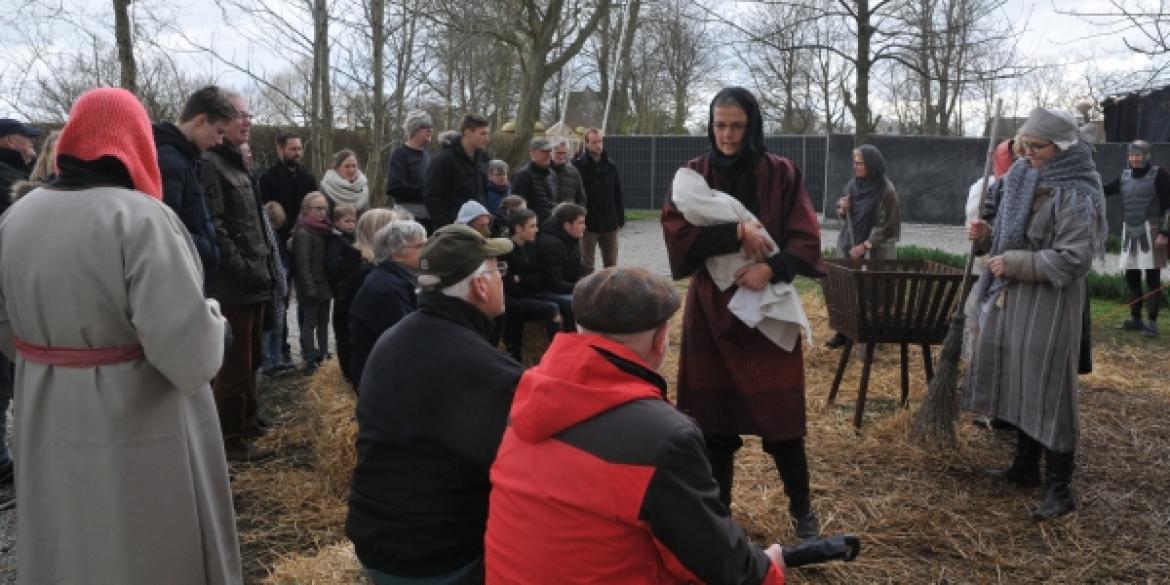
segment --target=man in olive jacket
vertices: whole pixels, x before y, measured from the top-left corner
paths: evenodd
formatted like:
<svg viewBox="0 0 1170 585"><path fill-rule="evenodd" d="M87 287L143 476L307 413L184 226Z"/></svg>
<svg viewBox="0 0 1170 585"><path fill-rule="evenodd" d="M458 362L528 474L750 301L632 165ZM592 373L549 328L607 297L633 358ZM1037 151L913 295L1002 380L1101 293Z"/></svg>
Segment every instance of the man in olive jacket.
<svg viewBox="0 0 1170 585"><path fill-rule="evenodd" d="M217 299L232 331L233 341L225 353L223 366L214 381L213 389L229 461L255 461L272 457L272 451L255 447L250 440L265 434L257 420L256 372L260 366L264 306L272 301L276 258L270 246L262 219L258 193L239 149L250 137L251 116L241 96L229 93L228 97L237 111L237 116L228 126L223 143L208 152L202 173L220 257L218 273L211 283L210 296Z"/></svg>

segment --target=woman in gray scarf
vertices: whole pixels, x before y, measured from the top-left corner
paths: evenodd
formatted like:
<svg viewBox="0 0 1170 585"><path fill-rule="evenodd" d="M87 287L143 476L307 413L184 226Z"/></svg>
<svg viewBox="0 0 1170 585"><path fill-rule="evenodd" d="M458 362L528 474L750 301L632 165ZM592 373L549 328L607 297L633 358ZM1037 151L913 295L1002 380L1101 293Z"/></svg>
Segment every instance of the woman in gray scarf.
<svg viewBox="0 0 1170 585"><path fill-rule="evenodd" d="M1008 469L990 471L991 475L1022 486L1037 486L1041 484L1040 461L1042 452L1046 460L1047 494L1032 518L1046 520L1068 513L1076 506L1070 484L1079 429L1077 398L1077 370L1087 290L1087 277L1093 258L1102 252L1107 229L1103 192L1088 145L1079 140L1073 117L1036 107L1020 131L1025 157L1016 161L1003 179L1004 190L991 225L980 219L971 220L969 234L979 252L990 258L974 290L977 306L974 318L979 329L963 393L965 409L1006 421L1018 428L1016 456Z"/></svg>
<svg viewBox="0 0 1170 585"><path fill-rule="evenodd" d="M855 176L846 186L844 194L838 201L838 216L847 222L838 234L837 247L840 257L858 260L867 257L873 259L896 259L896 244L900 237L900 217L897 195L893 184L886 176L886 164L879 150L871 145L863 145L853 151L853 171ZM825 345L831 348L842 347L848 339L838 331Z"/></svg>

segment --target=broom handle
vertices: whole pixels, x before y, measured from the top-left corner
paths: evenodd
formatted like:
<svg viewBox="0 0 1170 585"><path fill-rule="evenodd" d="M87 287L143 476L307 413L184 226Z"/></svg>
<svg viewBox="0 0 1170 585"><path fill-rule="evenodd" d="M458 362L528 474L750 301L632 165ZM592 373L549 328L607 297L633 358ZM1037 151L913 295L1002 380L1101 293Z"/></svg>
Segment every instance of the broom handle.
<svg viewBox="0 0 1170 585"><path fill-rule="evenodd" d="M984 171L981 184L980 203L986 201L989 184L989 178L992 173L994 154L999 126L1001 118L1002 98L996 100L995 114L992 122ZM967 283L972 272L977 242L972 240L961 286L961 294L955 309L954 318L958 318L962 312L968 292Z"/></svg>

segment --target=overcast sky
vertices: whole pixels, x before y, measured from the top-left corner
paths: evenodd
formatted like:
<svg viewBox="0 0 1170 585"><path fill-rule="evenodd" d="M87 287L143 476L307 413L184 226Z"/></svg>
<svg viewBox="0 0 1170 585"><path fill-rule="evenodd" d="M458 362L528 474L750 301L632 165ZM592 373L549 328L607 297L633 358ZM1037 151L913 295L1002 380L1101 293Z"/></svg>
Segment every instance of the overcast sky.
<svg viewBox="0 0 1170 585"><path fill-rule="evenodd" d="M1139 69L1148 66L1148 60L1127 50L1123 42L1126 33L1119 32L1117 27L1090 24L1083 19L1058 12L1053 4L1059 0L1008 0L1003 10L1005 16L1026 28L1020 37L1019 54L1050 62L1076 63L1075 68L1092 67L1104 71ZM201 42L212 42L236 59L249 60L254 66L268 64L270 72L282 67L285 61L268 54L263 50L249 49L246 42L236 39L223 28L223 14L209 1L186 3L165 4L159 0L140 0L134 4L161 11L183 24L184 33ZM11 47L22 42L21 36L8 27L0 27L0 38L9 47L0 68L0 83L11 88L12 80L30 69L22 60L22 52ZM246 86L250 83L245 77L204 57L179 57L180 61L200 76L210 75L224 85ZM80 39L66 22L38 41L74 50ZM1059 2L1060 11L1102 12L1110 9L1109 0L1064 0ZM83 0L61 0L70 12L75 13L83 6L85 11L109 13L108 2L87 2ZM24 0L0 0L0 13L12 14L28 5ZM180 47L185 43L176 38L161 37L161 45ZM0 102L0 115L14 115L13 108ZM1159 0L1126 0L1131 6ZM227 15L238 24L248 24L238 15ZM728 2L729 7L744 6L745 2ZM696 96L696 101L703 103L708 96ZM1136 35L1130 31L1129 36L1136 40ZM1132 88L1116 88L1120 91Z"/></svg>

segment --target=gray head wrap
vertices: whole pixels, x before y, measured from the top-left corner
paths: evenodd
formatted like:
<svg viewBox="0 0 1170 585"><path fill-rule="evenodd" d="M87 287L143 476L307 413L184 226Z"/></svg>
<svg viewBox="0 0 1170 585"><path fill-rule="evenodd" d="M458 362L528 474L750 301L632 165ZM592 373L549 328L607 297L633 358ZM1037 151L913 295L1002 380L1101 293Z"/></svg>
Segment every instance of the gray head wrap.
<svg viewBox="0 0 1170 585"><path fill-rule="evenodd" d="M426 112L422 110L414 110L406 113L405 121L403 126L405 134L408 139L421 128L434 128L432 117Z"/></svg>
<svg viewBox="0 0 1170 585"><path fill-rule="evenodd" d="M1054 143L1062 150L1066 150L1079 140L1079 129L1073 116L1064 112L1057 112L1041 108L1034 108L1030 113L1026 122L1019 130L1020 134L1045 139Z"/></svg>

